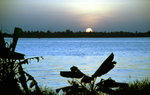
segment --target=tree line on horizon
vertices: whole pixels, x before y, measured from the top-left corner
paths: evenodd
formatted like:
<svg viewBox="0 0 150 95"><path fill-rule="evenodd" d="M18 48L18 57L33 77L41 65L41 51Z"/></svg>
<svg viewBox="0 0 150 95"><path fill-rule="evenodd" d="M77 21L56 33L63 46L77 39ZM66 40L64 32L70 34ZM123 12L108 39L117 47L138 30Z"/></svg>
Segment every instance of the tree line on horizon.
<svg viewBox="0 0 150 95"><path fill-rule="evenodd" d="M92 32L88 33L83 31L82 33L82 31L76 32L74 32L69 29L68 29L65 31L59 32L61 31L55 32L51 32L49 29L47 32L43 31L23 31L21 35L19 36L22 38L56 38L71 37L75 38L80 37L150 37L150 30L147 32L138 32L136 31L135 33L133 32L117 31L113 32ZM6 37L12 37L13 34L4 33L2 34Z"/></svg>

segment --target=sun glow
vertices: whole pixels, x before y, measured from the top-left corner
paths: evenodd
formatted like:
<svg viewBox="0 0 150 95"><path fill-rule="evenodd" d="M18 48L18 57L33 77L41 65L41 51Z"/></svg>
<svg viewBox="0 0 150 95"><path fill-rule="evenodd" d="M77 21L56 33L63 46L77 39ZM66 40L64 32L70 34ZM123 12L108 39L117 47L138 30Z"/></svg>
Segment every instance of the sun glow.
<svg viewBox="0 0 150 95"><path fill-rule="evenodd" d="M97 0L73 0L75 1L71 1L66 4L68 7L69 5L69 7L72 11L73 12L79 14L96 14L101 13L99 14L104 14L110 10L111 9L113 8L109 8L113 5L106 0L101 0L103 1Z"/></svg>
<svg viewBox="0 0 150 95"><path fill-rule="evenodd" d="M107 7L109 6L106 6L108 2L105 1L107 0L101 0L103 1L97 0L73 0L75 1L71 1L66 4L66 5L71 11L69 12L75 14L73 15L78 15L78 19L80 23L80 24L82 27L95 26L100 23L99 22L101 19L102 21L105 16L106 14L106 18L108 13L111 9L112 8L108 8L111 6ZM110 5L109 3L108 5Z"/></svg>
<svg viewBox="0 0 150 95"><path fill-rule="evenodd" d="M88 28L87 27L86 32L90 33L88 32L93 32L92 28Z"/></svg>

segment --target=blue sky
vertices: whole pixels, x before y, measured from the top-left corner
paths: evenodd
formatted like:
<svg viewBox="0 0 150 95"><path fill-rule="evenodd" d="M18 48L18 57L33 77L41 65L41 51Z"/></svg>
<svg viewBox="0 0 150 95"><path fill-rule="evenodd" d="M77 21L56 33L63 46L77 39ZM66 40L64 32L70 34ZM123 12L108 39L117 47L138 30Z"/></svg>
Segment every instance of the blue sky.
<svg viewBox="0 0 150 95"><path fill-rule="evenodd" d="M24 30L40 30L44 31L51 30L52 32L59 31L64 31L68 29L75 31L85 31L86 28L90 27L95 31L120 31L120 30L132 32L138 31L141 32L145 32L149 30L150 30L150 13L149 9L150 9L149 3L150 5L150 0L0 0L0 27L4 32L8 32L9 33L13 32L14 27L20 27Z"/></svg>

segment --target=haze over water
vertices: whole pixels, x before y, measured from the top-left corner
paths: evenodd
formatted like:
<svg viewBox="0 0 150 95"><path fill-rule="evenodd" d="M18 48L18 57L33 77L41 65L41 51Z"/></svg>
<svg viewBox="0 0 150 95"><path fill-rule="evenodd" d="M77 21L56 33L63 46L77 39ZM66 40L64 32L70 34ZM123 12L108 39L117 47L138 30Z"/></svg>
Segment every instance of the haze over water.
<svg viewBox="0 0 150 95"><path fill-rule="evenodd" d="M77 66L80 70L89 75L89 76L93 74L104 60L113 52L114 54L114 59L117 63L117 64L109 73L102 76L101 78L105 78L106 79L110 77L115 80L119 82L127 82L132 81L136 79L142 79L147 77L150 78L150 38L43 38L39 39L35 38L19 38L19 40L16 48L16 52L18 52L22 53L26 55L26 58L36 56L43 56L45 60L40 60L39 64L35 61L31 61L31 64L27 65L23 65L27 72L28 72L35 77L35 78L41 86L46 86L54 88L62 87L68 85L67 82L68 78L64 78L59 75L60 71L65 71L70 70L71 65L72 66ZM12 39L9 38L5 38L8 42Z"/></svg>

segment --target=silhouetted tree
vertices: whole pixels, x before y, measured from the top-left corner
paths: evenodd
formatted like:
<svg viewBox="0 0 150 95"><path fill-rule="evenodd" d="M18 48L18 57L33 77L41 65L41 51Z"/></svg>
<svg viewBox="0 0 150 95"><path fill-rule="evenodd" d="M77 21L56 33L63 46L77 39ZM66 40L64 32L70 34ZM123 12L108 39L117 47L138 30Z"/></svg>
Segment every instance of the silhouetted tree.
<svg viewBox="0 0 150 95"><path fill-rule="evenodd" d="M67 31L63 31L51 32L49 29L47 32L41 31L24 31L20 37L39 38L44 37L42 38L61 37L150 37L149 33L150 31L144 33L136 31L135 33L131 32L120 31L118 32L119 31L109 32L104 31L106 32L94 32L88 33L80 31L78 32L74 32L69 29L65 30ZM12 34L3 33L4 36L7 37L12 37Z"/></svg>

